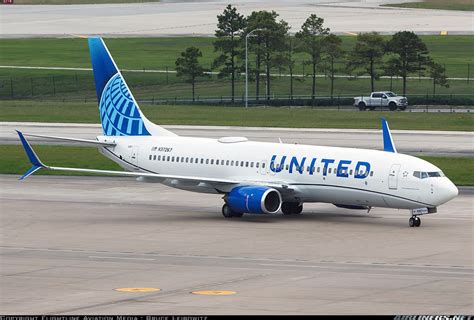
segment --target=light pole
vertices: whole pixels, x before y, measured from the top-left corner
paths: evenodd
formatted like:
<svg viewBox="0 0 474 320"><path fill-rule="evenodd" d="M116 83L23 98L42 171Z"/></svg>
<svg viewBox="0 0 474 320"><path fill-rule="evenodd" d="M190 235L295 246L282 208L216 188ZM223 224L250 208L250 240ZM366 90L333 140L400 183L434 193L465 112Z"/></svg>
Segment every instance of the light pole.
<svg viewBox="0 0 474 320"><path fill-rule="evenodd" d="M246 35L245 42L245 107L248 108L248 37L254 32L263 30L265 29L254 29Z"/></svg>

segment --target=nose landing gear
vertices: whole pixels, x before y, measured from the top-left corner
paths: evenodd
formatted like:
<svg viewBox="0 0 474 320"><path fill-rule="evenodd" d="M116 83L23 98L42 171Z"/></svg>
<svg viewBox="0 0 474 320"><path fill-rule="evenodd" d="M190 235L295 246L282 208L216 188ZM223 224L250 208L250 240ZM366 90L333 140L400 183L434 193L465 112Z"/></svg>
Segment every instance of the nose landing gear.
<svg viewBox="0 0 474 320"><path fill-rule="evenodd" d="M410 210L411 214L411 216L409 219L409 226L412 227L420 227L421 225L421 220L419 217L420 215L431 214L438 212L436 207L423 207L425 208L412 209Z"/></svg>
<svg viewBox="0 0 474 320"><path fill-rule="evenodd" d="M409 226L412 227L420 227L421 225L421 219L417 216L416 215L409 218Z"/></svg>

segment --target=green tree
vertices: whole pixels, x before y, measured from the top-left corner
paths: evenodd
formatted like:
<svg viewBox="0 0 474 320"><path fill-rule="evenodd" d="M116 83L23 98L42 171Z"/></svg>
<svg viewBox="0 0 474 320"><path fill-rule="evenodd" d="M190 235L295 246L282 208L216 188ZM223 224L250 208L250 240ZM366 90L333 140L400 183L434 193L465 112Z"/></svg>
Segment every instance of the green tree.
<svg viewBox="0 0 474 320"><path fill-rule="evenodd" d="M316 73L317 65L321 62L322 46L322 42L325 37L329 34L330 29L323 27L324 19L319 17L315 14L311 14L302 25L301 30L297 32L295 36L298 40L298 50L307 54L310 56L310 63L312 67L312 99L315 100L316 90Z"/></svg>
<svg viewBox="0 0 474 320"><path fill-rule="evenodd" d="M359 75L368 74L371 80L371 92L375 91L375 80L380 78L377 68L381 65L383 56L385 55L385 47L386 45L383 38L376 32L371 32L369 33L362 33L358 34L356 44L349 57L347 67L351 71L357 69L361 69L358 73Z"/></svg>
<svg viewBox="0 0 474 320"><path fill-rule="evenodd" d="M295 42L294 37L290 36L286 36L286 50L284 51L284 55L285 59L282 61L282 65L286 65L288 68L290 76L290 99L293 99L294 92L293 85L293 74L294 68L296 61L294 57L295 46Z"/></svg>
<svg viewBox="0 0 474 320"><path fill-rule="evenodd" d="M432 62L428 55L428 50L426 46L420 38L415 33L407 31L401 31L393 35L387 46L388 50L391 54L388 64L389 67L396 71L396 75L400 76L403 81L403 95L406 95L406 88L407 78L410 73L420 72Z"/></svg>
<svg viewBox="0 0 474 320"><path fill-rule="evenodd" d="M180 54L182 55L175 62L177 74L178 77L186 78L185 79L186 82L191 83L192 87L192 98L195 102L195 86L197 78L205 76L205 70L199 63L198 58L202 57L202 53L199 48L194 47L190 47Z"/></svg>
<svg viewBox="0 0 474 320"><path fill-rule="evenodd" d="M236 8L229 4L221 15L217 16L218 20L217 29L215 33L217 40L213 42L215 51L223 52L214 60L213 66L217 68L221 68L218 76L221 78L224 77L231 76L231 99L234 103L235 95L235 79L236 73L242 68L236 64L236 60L242 53L242 48L240 36L246 24L246 20L243 15L239 14Z"/></svg>
<svg viewBox="0 0 474 320"><path fill-rule="evenodd" d="M330 90L331 94L331 99L333 98L334 92L334 85L335 75L336 69L335 64L337 60L343 58L344 52L341 46L342 44L342 40L334 34L330 34L323 39L323 56L329 63L327 66L327 71L329 71L329 75L331 82L331 86Z"/></svg>
<svg viewBox="0 0 474 320"><path fill-rule="evenodd" d="M284 50L285 44L285 37L289 29L288 25L284 20L277 21L278 15L275 11L253 11L247 19L247 24L244 36L256 29L262 29L254 33L249 38L249 49L254 52L256 56L255 76L256 84L256 97L259 98L260 84L260 76L262 64L265 66L266 82L266 93L267 99L270 99L271 91L271 68L276 65L276 57L280 51Z"/></svg>
<svg viewBox="0 0 474 320"><path fill-rule="evenodd" d="M397 75L397 71L393 65L389 64L384 64L383 67L383 74L390 77L390 91L393 91L393 77Z"/></svg>
<svg viewBox="0 0 474 320"><path fill-rule="evenodd" d="M449 88L449 86L447 78L445 72L445 68L441 65L437 63L432 62L429 66L430 77L432 78L433 84L433 97L436 93L436 85L442 86L448 88Z"/></svg>
<svg viewBox="0 0 474 320"><path fill-rule="evenodd" d="M296 62L295 55L295 40L293 36L287 35L285 38L285 48L274 57L274 63L279 66L279 70L287 69L289 73L290 85L290 99L293 99L294 92L294 88L293 84L294 80L294 67Z"/></svg>

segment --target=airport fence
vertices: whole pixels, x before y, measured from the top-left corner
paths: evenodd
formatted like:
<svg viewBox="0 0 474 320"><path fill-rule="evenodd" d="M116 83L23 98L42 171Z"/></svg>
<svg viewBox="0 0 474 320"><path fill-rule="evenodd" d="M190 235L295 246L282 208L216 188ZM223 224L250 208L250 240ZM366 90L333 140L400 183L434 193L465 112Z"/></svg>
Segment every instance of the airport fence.
<svg viewBox="0 0 474 320"><path fill-rule="evenodd" d="M205 79L200 79L197 84L197 95L193 98L191 94L190 84L184 82L171 72L161 73L126 71L124 75L136 98L144 103L153 104L191 104L234 105L239 106L245 104L245 82L240 74L236 81L236 93L233 99L229 96L230 86L230 80L219 78L214 73ZM352 105L354 96L366 96L369 92L369 79L353 77L340 77L334 80L334 93L331 98L330 90L331 78L319 74L317 81L317 96L313 99L309 94L311 90L311 77L293 76L293 92L290 88L290 78L286 76L276 76L272 77L271 95L266 96L265 80L261 82L260 89L261 94L257 97L255 93L255 81L250 81L249 86L249 105L256 106L264 105L279 106L321 106L340 107ZM71 101L97 101L92 73L70 72L45 76L27 77L0 77L0 100L29 99ZM437 88L434 95L432 80L426 77L418 79L411 78L408 84L408 97L410 105L437 105L460 106L474 106L474 82L468 79L451 81L449 88ZM401 80L397 78L385 78L377 81L377 90L388 90L401 93Z"/></svg>

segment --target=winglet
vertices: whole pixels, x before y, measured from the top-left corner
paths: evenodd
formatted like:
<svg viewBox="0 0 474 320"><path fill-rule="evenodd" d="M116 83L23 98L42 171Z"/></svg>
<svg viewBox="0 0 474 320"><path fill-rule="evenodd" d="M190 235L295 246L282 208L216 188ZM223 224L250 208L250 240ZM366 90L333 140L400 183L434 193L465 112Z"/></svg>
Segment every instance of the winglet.
<svg viewBox="0 0 474 320"><path fill-rule="evenodd" d="M384 145L384 151L388 152L397 153L397 152L389 127L388 123L385 118L382 118L383 141Z"/></svg>
<svg viewBox="0 0 474 320"><path fill-rule="evenodd" d="M25 179L32 174L42 168L43 168L47 167L41 162L29 143L25 138L23 134L20 131L16 130L18 134L26 153L29 159L32 164L32 167L18 180L22 180Z"/></svg>

